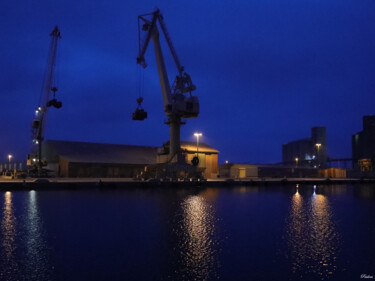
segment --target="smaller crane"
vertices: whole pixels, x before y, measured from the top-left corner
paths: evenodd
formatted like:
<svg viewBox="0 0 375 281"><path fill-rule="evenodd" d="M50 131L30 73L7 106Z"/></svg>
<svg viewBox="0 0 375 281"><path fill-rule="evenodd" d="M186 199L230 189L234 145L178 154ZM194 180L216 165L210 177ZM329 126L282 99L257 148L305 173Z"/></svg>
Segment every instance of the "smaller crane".
<svg viewBox="0 0 375 281"><path fill-rule="evenodd" d="M34 174L40 177L43 175L43 168L46 164L46 162L42 160L42 143L44 139L47 118L48 108L52 106L58 109L62 107L62 102L56 99L56 93L58 89L54 85L54 77L56 62L57 47L58 39L62 38L58 28L57 25L50 34L51 40L47 65L47 69L41 96L41 102L35 113L35 118L32 123L32 137L31 152L28 156L27 162L27 166L32 167ZM51 93L53 97L51 99Z"/></svg>

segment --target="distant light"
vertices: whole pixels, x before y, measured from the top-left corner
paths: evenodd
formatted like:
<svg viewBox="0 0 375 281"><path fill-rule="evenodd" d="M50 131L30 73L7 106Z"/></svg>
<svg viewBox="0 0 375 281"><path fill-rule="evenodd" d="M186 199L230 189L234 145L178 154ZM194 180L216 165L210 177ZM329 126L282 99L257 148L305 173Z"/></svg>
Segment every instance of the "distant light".
<svg viewBox="0 0 375 281"><path fill-rule="evenodd" d="M314 185L313 188L316 189L316 185Z"/></svg>
<svg viewBox="0 0 375 281"><path fill-rule="evenodd" d="M318 152L319 153L320 146L323 144L319 143L316 143L315 146L317 146Z"/></svg>
<svg viewBox="0 0 375 281"><path fill-rule="evenodd" d="M227 160L224 162L227 164L230 162Z"/></svg>
<svg viewBox="0 0 375 281"><path fill-rule="evenodd" d="M40 107L38 107L38 111L41 111L43 109Z"/></svg>
<svg viewBox="0 0 375 281"><path fill-rule="evenodd" d="M32 162L36 162L36 158L31 159L34 161Z"/></svg>
<svg viewBox="0 0 375 281"><path fill-rule="evenodd" d="M194 133L194 136L198 137L202 136L202 133Z"/></svg>
<svg viewBox="0 0 375 281"><path fill-rule="evenodd" d="M13 156L9 154L8 156L9 162Z"/></svg>
<svg viewBox="0 0 375 281"><path fill-rule="evenodd" d="M297 157L296 156L295 161L298 162L299 158Z"/></svg>

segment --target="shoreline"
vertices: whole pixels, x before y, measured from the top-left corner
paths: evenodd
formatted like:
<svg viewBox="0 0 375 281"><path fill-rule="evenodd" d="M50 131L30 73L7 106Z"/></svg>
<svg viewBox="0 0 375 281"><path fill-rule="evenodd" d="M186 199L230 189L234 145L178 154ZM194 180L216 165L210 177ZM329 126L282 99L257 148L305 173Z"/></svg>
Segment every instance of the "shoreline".
<svg viewBox="0 0 375 281"><path fill-rule="evenodd" d="M219 187L242 186L288 186L300 184L315 185L357 184L375 184L375 178L362 179L356 178L258 178L236 179L219 179L203 181L193 182L175 181L177 182L147 181L140 181L127 178L41 178L37 179L33 178L8 180L0 178L0 191L33 190L59 190L82 189L106 189L117 188L121 189L126 188L142 188L165 187Z"/></svg>

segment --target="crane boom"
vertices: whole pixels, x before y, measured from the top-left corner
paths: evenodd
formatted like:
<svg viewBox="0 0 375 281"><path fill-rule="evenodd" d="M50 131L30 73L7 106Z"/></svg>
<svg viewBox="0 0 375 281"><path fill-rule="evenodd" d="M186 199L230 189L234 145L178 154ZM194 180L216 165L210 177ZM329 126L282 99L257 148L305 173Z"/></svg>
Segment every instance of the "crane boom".
<svg viewBox="0 0 375 281"><path fill-rule="evenodd" d="M184 68L185 67L181 66L181 65L178 57L174 47L171 39L168 32L163 16L159 13L158 19L162 30L165 38L168 44L170 51L172 55L178 71L179 71L179 75L181 75L182 77Z"/></svg>
<svg viewBox="0 0 375 281"><path fill-rule="evenodd" d="M32 123L32 138L31 153L28 157L27 165L35 167L38 171L38 174L40 177L43 165L42 156L42 143L44 139L47 117L48 109L51 105L56 108L61 108L62 103L55 98L55 96L57 89L54 85L54 78L56 62L57 49L58 41L61 37L60 31L56 25L52 32L50 33L51 39L47 64L47 69L45 77L41 95L40 104L35 113L35 118ZM53 97L51 100L51 95L53 92Z"/></svg>

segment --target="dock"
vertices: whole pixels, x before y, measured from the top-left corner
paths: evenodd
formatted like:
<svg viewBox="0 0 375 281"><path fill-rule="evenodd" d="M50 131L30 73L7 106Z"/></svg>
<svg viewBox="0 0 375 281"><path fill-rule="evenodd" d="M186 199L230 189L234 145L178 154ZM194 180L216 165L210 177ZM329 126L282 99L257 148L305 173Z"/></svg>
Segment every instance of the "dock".
<svg viewBox="0 0 375 281"><path fill-rule="evenodd" d="M240 179L210 179L203 181L160 181L156 180L142 181L126 178L41 178L37 179L33 178L21 179L0 179L0 191L31 190L58 190L112 188L142 188L165 187L220 187L243 186L264 186L319 185L354 184L375 184L374 178L313 178L262 178Z"/></svg>

